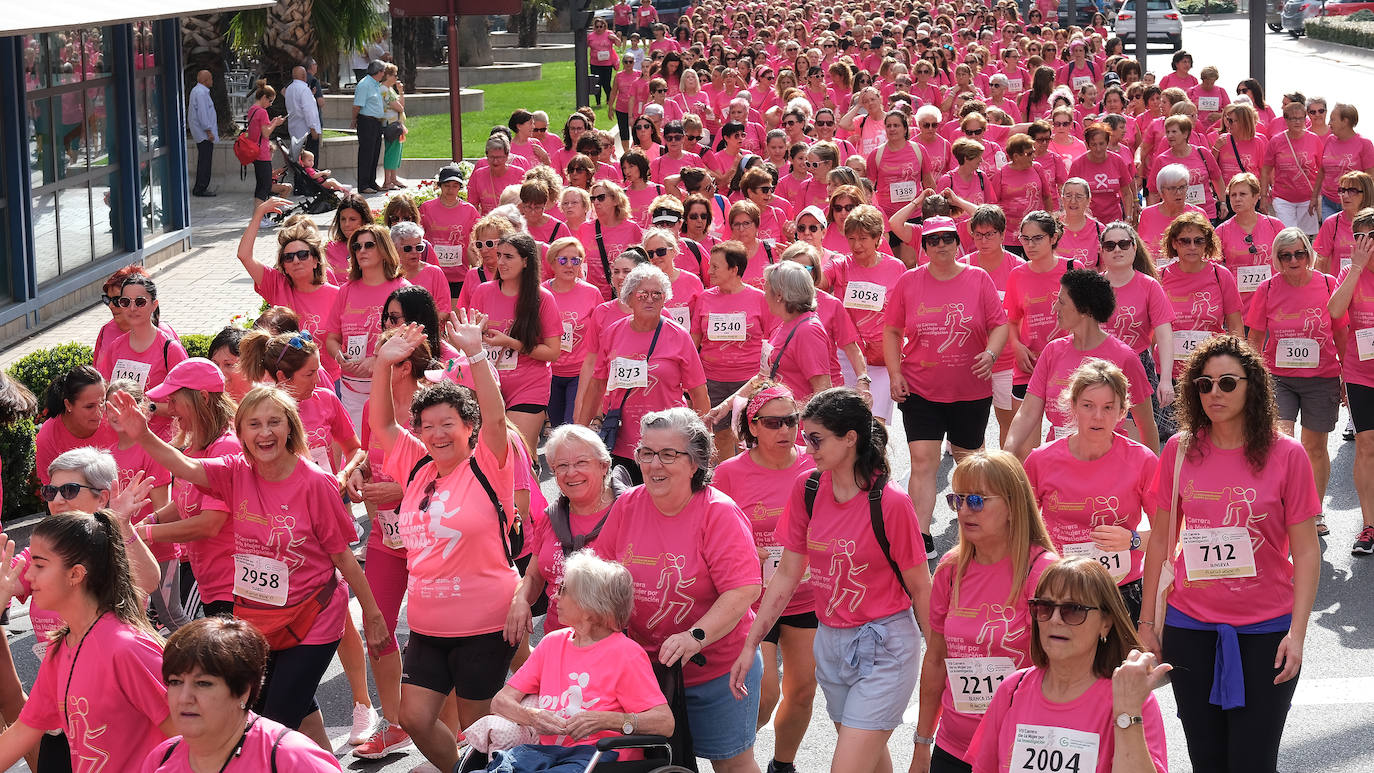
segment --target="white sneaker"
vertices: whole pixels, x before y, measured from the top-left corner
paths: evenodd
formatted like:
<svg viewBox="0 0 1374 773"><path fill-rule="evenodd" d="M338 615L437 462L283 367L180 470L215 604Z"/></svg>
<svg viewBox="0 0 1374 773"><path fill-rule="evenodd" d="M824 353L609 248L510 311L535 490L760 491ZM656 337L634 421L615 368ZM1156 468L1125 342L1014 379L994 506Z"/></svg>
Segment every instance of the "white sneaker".
<svg viewBox="0 0 1374 773"><path fill-rule="evenodd" d="M376 711L370 706L365 706L356 702L353 708L351 732L348 743L353 746L361 745L371 737L378 719Z"/></svg>
<svg viewBox="0 0 1374 773"><path fill-rule="evenodd" d="M269 216L264 216L260 222L260 229L270 229L275 227L276 223Z"/></svg>

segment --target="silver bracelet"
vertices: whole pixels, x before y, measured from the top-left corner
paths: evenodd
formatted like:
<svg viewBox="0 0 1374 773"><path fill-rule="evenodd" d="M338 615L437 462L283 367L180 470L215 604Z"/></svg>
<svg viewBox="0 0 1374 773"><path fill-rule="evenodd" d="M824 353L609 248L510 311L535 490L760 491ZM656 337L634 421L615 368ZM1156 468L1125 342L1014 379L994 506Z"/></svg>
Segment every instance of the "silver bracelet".
<svg viewBox="0 0 1374 773"><path fill-rule="evenodd" d="M921 736L918 732L913 737L914 744L925 745L933 745L936 740L932 737Z"/></svg>

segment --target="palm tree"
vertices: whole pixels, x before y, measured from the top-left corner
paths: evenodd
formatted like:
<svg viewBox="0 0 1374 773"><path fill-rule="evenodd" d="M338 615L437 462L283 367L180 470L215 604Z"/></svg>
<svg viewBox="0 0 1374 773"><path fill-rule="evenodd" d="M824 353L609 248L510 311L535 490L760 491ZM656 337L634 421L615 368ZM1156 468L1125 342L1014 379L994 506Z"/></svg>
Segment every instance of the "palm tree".
<svg viewBox="0 0 1374 773"><path fill-rule="evenodd" d="M229 18L227 14L205 14L207 15L182 17L183 49L185 53L184 78L187 95L196 82L196 75L202 70L209 70L214 77L211 89L212 98L219 121L221 133L227 133L234 119L229 113L229 104L225 80L227 43L225 37Z"/></svg>
<svg viewBox="0 0 1374 773"><path fill-rule="evenodd" d="M228 32L231 44L237 50L257 54L260 61L260 75L277 88L289 82L291 69L309 57L331 59L340 52L358 49L377 39L386 29L386 14L369 0L279 0L277 4L266 9L239 11L231 16Z"/></svg>

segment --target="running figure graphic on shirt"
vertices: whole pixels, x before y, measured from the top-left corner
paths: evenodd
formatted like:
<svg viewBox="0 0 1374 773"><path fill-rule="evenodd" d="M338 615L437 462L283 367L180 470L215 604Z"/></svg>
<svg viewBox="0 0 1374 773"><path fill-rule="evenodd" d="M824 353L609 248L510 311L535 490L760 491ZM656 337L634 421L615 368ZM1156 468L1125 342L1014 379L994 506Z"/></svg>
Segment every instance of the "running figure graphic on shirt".
<svg viewBox="0 0 1374 773"><path fill-rule="evenodd" d="M1123 306L1117 308L1117 315L1113 324L1117 338L1124 341L1133 340L1139 335L1141 322L1136 316L1136 308L1132 306Z"/></svg>
<svg viewBox="0 0 1374 773"><path fill-rule="evenodd" d="M849 596L848 608L851 612L856 610L866 594L866 585L857 579L858 574L867 568L868 564L856 565L854 561L855 542L851 540L837 540L831 563L831 575L834 579L834 588L826 609L826 616L833 615L835 610L843 604L845 598Z"/></svg>
<svg viewBox="0 0 1374 773"><path fill-rule="evenodd" d="M692 586L698 578L684 579L682 574L686 564L685 555L664 554L663 559L664 564L656 588L659 592L661 600L659 610L647 621L647 628L654 628L667 617L672 610L677 609L672 619L676 625L683 622L694 605L694 599L683 591Z"/></svg>
<svg viewBox="0 0 1374 773"><path fill-rule="evenodd" d="M1203 291L1195 294L1191 312L1192 317L1195 323L1200 324L1215 317L1218 308L1212 301L1211 291Z"/></svg>
<svg viewBox="0 0 1374 773"><path fill-rule="evenodd" d="M1121 519L1118 512L1120 507L1119 499L1115 496L1097 497L1092 497L1092 503L1094 510L1090 520L1093 527L1107 525L1116 525L1120 523Z"/></svg>
<svg viewBox="0 0 1374 773"><path fill-rule="evenodd" d="M960 303L952 303L947 305L945 322L948 332L946 339L937 347L937 351L942 353L952 346L962 347L966 344L972 332L969 325L972 321L972 317L964 315L964 305Z"/></svg>
<svg viewBox="0 0 1374 773"><path fill-rule="evenodd" d="M600 698L592 698L584 703L583 695L590 682L590 673L575 673L568 673L568 677L572 682L559 698L560 705L558 712L561 716L570 717L589 709L599 702Z"/></svg>
<svg viewBox="0 0 1374 773"><path fill-rule="evenodd" d="M108 724L92 728L89 723L89 704L86 697L77 697L72 699L68 719L73 739L79 739L79 744L85 749L77 755L79 761L87 764L77 766L79 773L102 773L109 760L109 753L103 749L92 744L91 740L101 738L108 728Z"/></svg>
<svg viewBox="0 0 1374 773"><path fill-rule="evenodd" d="M1229 527L1244 526L1250 533L1253 551L1257 552L1267 541L1258 526L1259 522L1267 518L1268 514L1255 514L1253 508L1256 497L1256 489L1237 487L1229 487L1225 492L1229 499L1223 519L1223 525Z"/></svg>
<svg viewBox="0 0 1374 773"><path fill-rule="evenodd" d="M1321 315L1323 308L1310 307L1304 310L1303 331L1305 337L1317 339L1323 334L1324 322Z"/></svg>
<svg viewBox="0 0 1374 773"><path fill-rule="evenodd" d="M1012 628L1017 613L1013 606L1000 603L985 603L979 607L979 614L986 610L986 620L976 639L977 643L988 648L989 656L994 656L994 648L999 649L1016 661L1022 649L1017 646L1017 642L1025 633L1025 627Z"/></svg>
<svg viewBox="0 0 1374 773"><path fill-rule="evenodd" d="M417 555L415 560L418 564L443 545L441 556L446 559L452 554L462 536L462 532L444 524L444 519L456 514L461 509L461 505L449 512L447 505L451 492L446 490L434 493L427 511L430 522L428 531L432 538Z"/></svg>
<svg viewBox="0 0 1374 773"><path fill-rule="evenodd" d="M307 538L303 536L298 539L291 539L296 523L295 517L288 515L277 515L273 517L274 524L268 538L268 546L274 549L291 570L298 569L304 565L305 557L294 549L305 544Z"/></svg>

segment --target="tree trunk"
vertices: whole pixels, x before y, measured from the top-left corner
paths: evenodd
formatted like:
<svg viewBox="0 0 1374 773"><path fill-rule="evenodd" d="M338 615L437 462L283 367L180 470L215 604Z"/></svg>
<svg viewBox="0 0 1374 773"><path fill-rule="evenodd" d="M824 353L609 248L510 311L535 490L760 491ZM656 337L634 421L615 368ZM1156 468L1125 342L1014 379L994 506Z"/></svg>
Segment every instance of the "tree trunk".
<svg viewBox="0 0 1374 773"><path fill-rule="evenodd" d="M509 25L512 30L517 33L517 46L524 48L532 48L538 45L538 25L540 16L538 8L531 0L523 0L521 13L509 16Z"/></svg>
<svg viewBox="0 0 1374 773"><path fill-rule="evenodd" d="M303 63L305 59L315 54L316 40L313 21L313 0L280 0L277 4L268 8L267 24L261 52L261 71L259 75L280 92L289 82L292 68Z"/></svg>
<svg viewBox="0 0 1374 773"><path fill-rule="evenodd" d="M186 92L182 97L189 98L189 91L196 83L196 77L201 70L209 70L213 77L211 88L212 99L219 123L219 131L223 134L229 132L234 121L230 113L225 77L228 46L224 35L229 16L225 14L206 14L208 15L184 17L182 21L182 38L186 61L184 69L184 77Z"/></svg>
<svg viewBox="0 0 1374 773"><path fill-rule="evenodd" d="M459 56L459 65L463 67L491 65L495 62L490 42L486 16L463 16L459 18L458 34Z"/></svg>
<svg viewBox="0 0 1374 773"><path fill-rule="evenodd" d="M417 87L417 68L419 64L420 37L433 37L433 19L429 17L393 17L391 21L392 33L392 50L394 62L398 67L400 81L406 85L407 94L414 92Z"/></svg>

